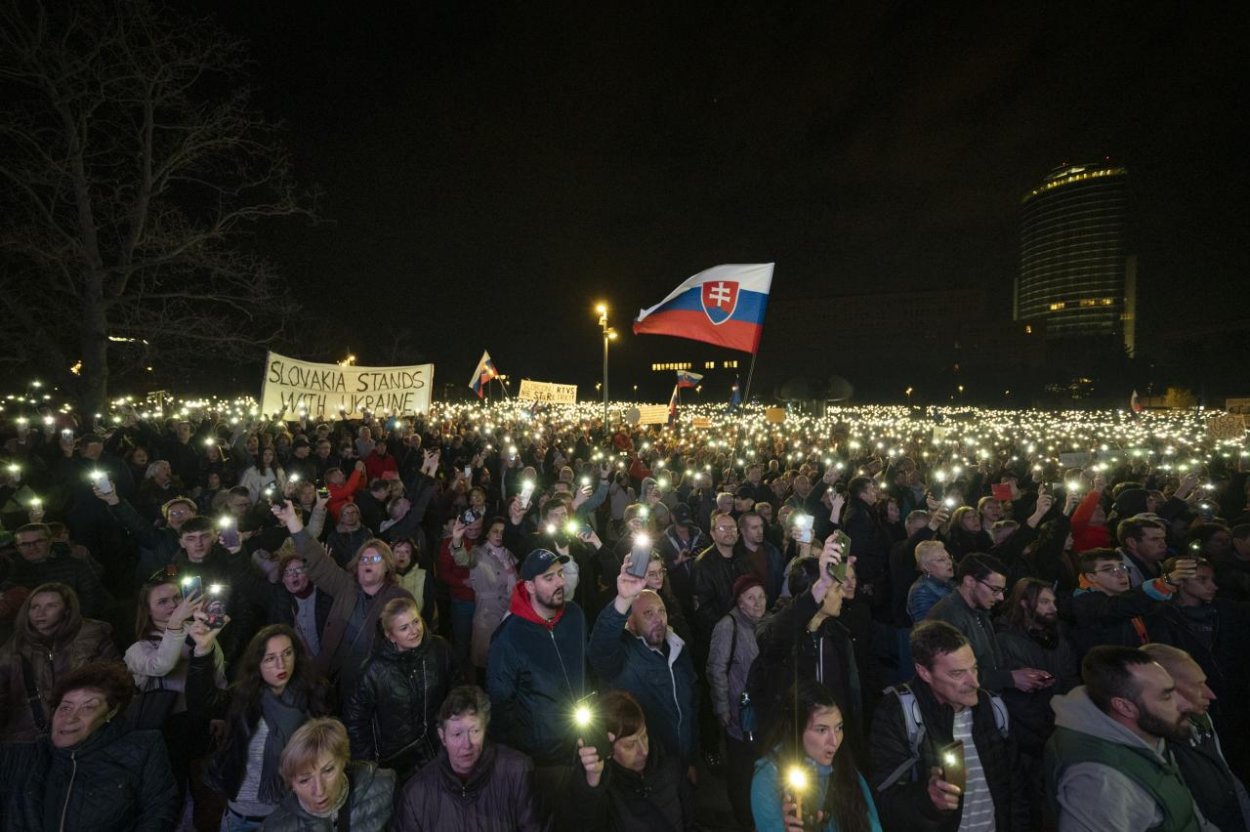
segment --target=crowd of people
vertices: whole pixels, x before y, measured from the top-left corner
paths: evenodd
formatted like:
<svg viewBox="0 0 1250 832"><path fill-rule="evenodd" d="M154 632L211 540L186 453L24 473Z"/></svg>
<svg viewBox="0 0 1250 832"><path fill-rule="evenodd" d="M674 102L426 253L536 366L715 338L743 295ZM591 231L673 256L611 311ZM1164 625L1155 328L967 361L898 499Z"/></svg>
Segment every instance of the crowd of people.
<svg viewBox="0 0 1250 832"><path fill-rule="evenodd" d="M889 830L1250 830L1250 659L1250 463L1244 437L1215 436L1200 413L1096 414L850 407L813 417L758 409L694 410L668 425L636 426L587 406L436 405L430 414L316 420L303 413L264 415L204 404L145 413L128 406L82 425L67 411L29 410L7 424L0 461L0 822L2 830L635 830L754 829L766 832Z"/></svg>

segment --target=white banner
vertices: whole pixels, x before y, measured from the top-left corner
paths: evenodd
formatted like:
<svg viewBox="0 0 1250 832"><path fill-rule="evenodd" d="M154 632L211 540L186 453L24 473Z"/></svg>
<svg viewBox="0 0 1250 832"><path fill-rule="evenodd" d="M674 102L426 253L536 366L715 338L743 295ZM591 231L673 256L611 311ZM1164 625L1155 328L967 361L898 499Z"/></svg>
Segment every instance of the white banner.
<svg viewBox="0 0 1250 832"><path fill-rule="evenodd" d="M522 379L520 383L519 391L516 395L517 400L524 400L548 403L565 404L575 404L577 399L577 385L562 384Z"/></svg>
<svg viewBox="0 0 1250 832"><path fill-rule="evenodd" d="M296 419L302 409L311 418L358 418L365 412L401 415L428 412L433 386L434 364L391 367L345 366L307 362L270 352L267 361L261 401L261 412L274 416L285 409L288 419Z"/></svg>

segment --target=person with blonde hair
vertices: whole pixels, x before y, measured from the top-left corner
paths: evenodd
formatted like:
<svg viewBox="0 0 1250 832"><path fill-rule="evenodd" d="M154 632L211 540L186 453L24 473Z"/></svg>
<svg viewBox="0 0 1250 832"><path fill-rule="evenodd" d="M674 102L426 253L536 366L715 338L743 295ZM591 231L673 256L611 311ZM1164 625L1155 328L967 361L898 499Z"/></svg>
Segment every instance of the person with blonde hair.
<svg viewBox="0 0 1250 832"><path fill-rule="evenodd" d="M451 647L444 638L427 631L415 599L400 596L387 602L378 619L385 641L362 670L355 691L344 707L343 716L350 738L354 758L375 761L386 768L396 771L401 782L436 756L439 748L437 714L439 706L459 676L460 670Z"/></svg>
<svg viewBox="0 0 1250 832"><path fill-rule="evenodd" d="M259 828L265 832L328 832L349 828L354 832L382 832L390 824L395 783L395 772L378 768L373 762L351 761L349 739L344 724L332 718L319 718L308 721L293 733L282 753L279 770L290 791Z"/></svg>

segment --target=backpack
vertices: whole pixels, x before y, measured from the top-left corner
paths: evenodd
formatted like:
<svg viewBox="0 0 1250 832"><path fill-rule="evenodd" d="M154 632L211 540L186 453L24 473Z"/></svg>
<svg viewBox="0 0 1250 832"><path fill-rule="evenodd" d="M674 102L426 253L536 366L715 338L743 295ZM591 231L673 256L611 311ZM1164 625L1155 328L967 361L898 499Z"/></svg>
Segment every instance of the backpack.
<svg viewBox="0 0 1250 832"><path fill-rule="evenodd" d="M886 688L885 693L893 692L898 698L905 725L911 757L892 772L878 787L878 791L882 792L893 785L906 773L910 770L914 780L918 779L918 768L920 760L920 748L925 732L923 717L918 705L915 694L905 682L899 685ZM1005 740L1009 737L1009 715L1003 699L997 694L987 691L994 716L997 729Z"/></svg>

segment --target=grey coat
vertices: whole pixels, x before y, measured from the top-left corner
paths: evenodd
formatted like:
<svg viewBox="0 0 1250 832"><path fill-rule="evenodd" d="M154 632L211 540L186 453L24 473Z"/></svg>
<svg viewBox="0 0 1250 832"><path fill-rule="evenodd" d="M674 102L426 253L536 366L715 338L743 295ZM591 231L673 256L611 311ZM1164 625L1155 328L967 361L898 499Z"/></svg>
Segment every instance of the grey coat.
<svg viewBox="0 0 1250 832"><path fill-rule="evenodd" d="M380 769L372 762L353 761L347 766L352 789L348 798L350 829L354 832L385 832L389 827L393 810L395 782L395 772L385 769ZM295 793L291 791L261 825L262 832L333 832L335 819L315 817L304 810Z"/></svg>
<svg viewBox="0 0 1250 832"><path fill-rule="evenodd" d="M739 702L741 694L746 688L749 671L759 652L755 631L756 624L736 606L716 624L713 630L706 669L714 713L723 721L728 716L726 731L733 739L742 740L739 728ZM736 644L733 636L736 628Z"/></svg>
<svg viewBox="0 0 1250 832"><path fill-rule="evenodd" d="M508 610L516 581L515 568L510 572L490 553L486 545L479 545L466 555L464 563L460 563L459 552L455 555L458 565L471 567L469 583L474 592L475 600L470 656L474 667L485 668L492 635Z"/></svg>

